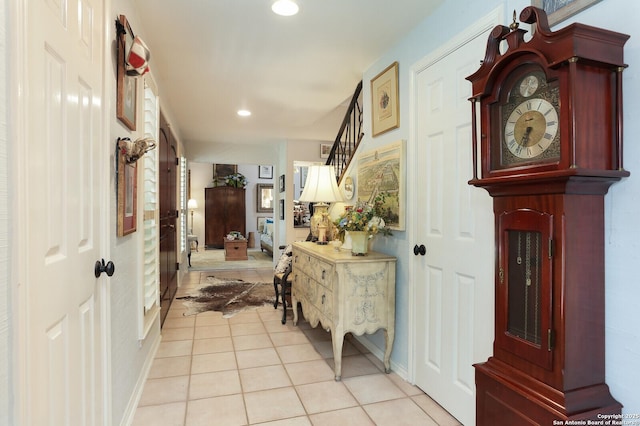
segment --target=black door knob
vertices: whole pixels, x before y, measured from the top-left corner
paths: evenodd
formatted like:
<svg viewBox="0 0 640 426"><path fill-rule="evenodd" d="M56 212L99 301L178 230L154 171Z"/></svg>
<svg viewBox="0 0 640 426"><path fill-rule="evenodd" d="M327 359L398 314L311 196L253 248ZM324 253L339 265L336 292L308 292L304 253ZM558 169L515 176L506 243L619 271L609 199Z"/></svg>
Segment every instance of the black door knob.
<svg viewBox="0 0 640 426"><path fill-rule="evenodd" d="M110 277L114 274L115 270L115 266L113 262L109 261L105 263L105 259L100 260L96 261L94 268L94 273L96 278L100 277L103 271L104 272Z"/></svg>
<svg viewBox="0 0 640 426"><path fill-rule="evenodd" d="M424 256L426 253L426 247L423 245L417 246L419 245L415 245L413 249L414 255L420 255Z"/></svg>

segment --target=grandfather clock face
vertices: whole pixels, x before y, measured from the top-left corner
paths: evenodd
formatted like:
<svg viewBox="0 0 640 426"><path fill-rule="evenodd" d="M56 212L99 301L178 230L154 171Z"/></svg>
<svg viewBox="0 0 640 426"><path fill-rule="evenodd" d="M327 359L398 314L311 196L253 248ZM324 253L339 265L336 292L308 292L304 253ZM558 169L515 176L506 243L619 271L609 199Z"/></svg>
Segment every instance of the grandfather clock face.
<svg viewBox="0 0 640 426"><path fill-rule="evenodd" d="M500 93L506 93L495 106L494 121L497 128L492 143L492 150L499 155L493 155L494 160L493 169L503 169L523 165L544 163L560 160L559 91L557 82L548 82L545 73L536 65L528 64L516 68L505 81Z"/></svg>

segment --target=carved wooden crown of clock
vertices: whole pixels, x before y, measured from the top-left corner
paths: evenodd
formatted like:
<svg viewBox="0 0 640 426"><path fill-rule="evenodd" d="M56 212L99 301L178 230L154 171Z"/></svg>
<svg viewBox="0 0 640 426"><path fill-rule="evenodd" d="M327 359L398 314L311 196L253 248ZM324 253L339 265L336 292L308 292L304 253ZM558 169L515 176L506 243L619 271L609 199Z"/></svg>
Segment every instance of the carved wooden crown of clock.
<svg viewBox="0 0 640 426"><path fill-rule="evenodd" d="M571 175L622 176L622 91L623 45L630 36L580 24L574 24L554 32L549 31L546 15L543 11L534 7L527 7L521 12L520 21L535 25L536 30L529 41L524 40L525 30L519 29L515 19L511 27L497 26L490 35L484 60L479 70L467 78L472 84L474 112L479 102L481 141L481 179L488 185L506 178L530 180L536 174L551 172ZM504 53L499 52L502 41L508 46ZM480 184L476 171L474 165L474 184Z"/></svg>
<svg viewBox="0 0 640 426"><path fill-rule="evenodd" d="M623 48L628 35L575 23L554 32L550 31L544 11L528 6L520 15L520 21L531 24L535 32L525 41L526 32L514 21L510 27L498 26L490 34L484 59L478 71L466 78L472 83L473 177L469 183L486 189L493 198L496 249L495 272L495 337L492 357L476 366L476 420L478 425L513 424L553 424L553 420L596 419L603 413L619 413L622 407L612 396L605 382L604 361L604 197L611 184L630 174L622 167L622 94Z"/></svg>

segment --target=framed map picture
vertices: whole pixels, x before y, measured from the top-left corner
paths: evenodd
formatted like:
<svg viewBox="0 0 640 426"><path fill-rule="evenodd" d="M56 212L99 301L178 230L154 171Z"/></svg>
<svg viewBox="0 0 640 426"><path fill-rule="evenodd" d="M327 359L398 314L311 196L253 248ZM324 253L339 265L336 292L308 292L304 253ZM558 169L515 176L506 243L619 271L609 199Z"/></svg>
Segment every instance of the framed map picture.
<svg viewBox="0 0 640 426"><path fill-rule="evenodd" d="M357 189L358 201L372 203L378 195L384 193L385 197L384 207L387 212L386 225L395 230L405 230L405 140L399 140L391 144L386 145L374 150L362 153L358 159Z"/></svg>

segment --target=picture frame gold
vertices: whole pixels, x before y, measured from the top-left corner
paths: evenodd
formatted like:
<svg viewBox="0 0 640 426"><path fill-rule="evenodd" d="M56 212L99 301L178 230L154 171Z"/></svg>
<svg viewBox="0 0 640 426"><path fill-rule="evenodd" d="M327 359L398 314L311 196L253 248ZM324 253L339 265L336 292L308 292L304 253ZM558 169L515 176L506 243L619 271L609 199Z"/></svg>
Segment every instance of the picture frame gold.
<svg viewBox="0 0 640 426"><path fill-rule="evenodd" d="M371 109L372 119L372 135L375 137L388 131L399 127L399 100L398 77L398 62L396 61L390 65L377 75L371 81L371 99L372 105Z"/></svg>
<svg viewBox="0 0 640 426"><path fill-rule="evenodd" d="M135 232L137 227L137 162L127 163L124 156L118 150L117 189L117 235L121 237Z"/></svg>
<svg viewBox="0 0 640 426"><path fill-rule="evenodd" d="M137 103L137 78L126 75L126 52L131 48L135 36L125 15L120 15L118 20L117 43L117 91L116 114L118 119L130 130L135 131L136 127Z"/></svg>
<svg viewBox="0 0 640 426"><path fill-rule="evenodd" d="M274 195L273 184L256 184L256 211L259 213L273 213Z"/></svg>
<svg viewBox="0 0 640 426"><path fill-rule="evenodd" d="M563 21L585 9L601 1L602 0L532 0L532 6L533 6L543 9L547 14L548 22L550 26L557 24Z"/></svg>

